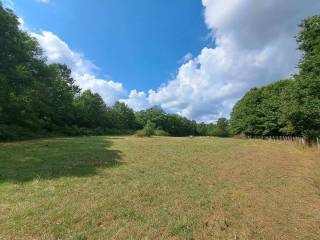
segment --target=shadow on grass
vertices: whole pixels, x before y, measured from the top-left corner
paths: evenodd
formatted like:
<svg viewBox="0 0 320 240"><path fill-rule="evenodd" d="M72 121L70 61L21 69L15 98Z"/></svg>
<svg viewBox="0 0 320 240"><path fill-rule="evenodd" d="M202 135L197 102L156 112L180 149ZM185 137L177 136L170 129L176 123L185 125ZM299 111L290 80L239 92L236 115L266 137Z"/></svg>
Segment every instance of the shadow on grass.
<svg viewBox="0 0 320 240"><path fill-rule="evenodd" d="M65 138L30 141L2 144L0 144L0 183L9 182L13 182L20 183L30 181L34 179L52 179L71 176L82 177L91 176L97 174L98 169L117 167L121 164L121 152L117 150L111 149L112 141L105 137L82 137L78 138Z"/></svg>

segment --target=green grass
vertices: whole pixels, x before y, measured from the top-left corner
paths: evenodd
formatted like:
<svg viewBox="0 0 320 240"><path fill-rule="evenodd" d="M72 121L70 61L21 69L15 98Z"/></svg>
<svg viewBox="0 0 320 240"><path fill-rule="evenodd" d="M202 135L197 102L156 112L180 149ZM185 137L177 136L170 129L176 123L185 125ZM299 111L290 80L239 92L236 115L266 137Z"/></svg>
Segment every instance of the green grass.
<svg viewBox="0 0 320 240"><path fill-rule="evenodd" d="M320 153L313 150L300 148L291 144L266 142L262 141L212 138L181 138L159 137L147 138L125 137L81 137L77 138L61 138L0 144L0 239L244 239L319 239L320 233Z"/></svg>

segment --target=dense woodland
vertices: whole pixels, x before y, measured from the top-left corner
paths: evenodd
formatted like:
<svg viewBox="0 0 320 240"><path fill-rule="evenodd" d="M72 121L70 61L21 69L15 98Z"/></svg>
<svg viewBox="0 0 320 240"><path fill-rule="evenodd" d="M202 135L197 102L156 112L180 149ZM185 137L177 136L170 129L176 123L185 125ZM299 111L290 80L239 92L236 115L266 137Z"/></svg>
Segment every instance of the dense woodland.
<svg viewBox="0 0 320 240"><path fill-rule="evenodd" d="M232 134L265 135L291 135L311 137L319 136L320 131L320 17L316 16L305 20L300 24L301 31L297 38L300 50L304 53L299 65L300 72L291 79L277 82L264 87L251 89L235 106L232 113L230 123L224 118L219 119L215 124L198 123L176 114L168 114L158 107L154 107L143 111L135 112L122 102L117 102L112 106L107 106L99 94L87 90L83 91L76 85L68 66L60 64L48 64L42 50L36 40L26 32L20 29L18 19L12 11L3 7L0 3L0 140L11 140L53 135L80 135L125 134L137 131L141 136L162 135L180 136L197 135L208 135L226 137Z"/></svg>
<svg viewBox="0 0 320 240"><path fill-rule="evenodd" d="M300 32L296 37L297 42L302 55L301 59L298 65L298 73L290 79L279 81L260 88L253 88L237 103L233 109L231 116L230 125L231 129L234 134L244 134L256 136L277 136L281 135L300 136L310 139L320 136L320 15L304 19L300 25Z"/></svg>

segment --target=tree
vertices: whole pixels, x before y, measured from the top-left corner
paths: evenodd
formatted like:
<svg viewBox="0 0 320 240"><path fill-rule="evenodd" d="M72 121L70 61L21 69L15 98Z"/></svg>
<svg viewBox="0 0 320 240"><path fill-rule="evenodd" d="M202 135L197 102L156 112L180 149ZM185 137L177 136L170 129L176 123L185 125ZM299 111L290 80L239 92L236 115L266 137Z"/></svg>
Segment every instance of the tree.
<svg viewBox="0 0 320 240"><path fill-rule="evenodd" d="M135 116L138 128L142 128L147 124L148 120L149 120L156 124L158 126L156 127L162 128L163 125L165 121L165 117L166 113L165 114L164 110L159 107L153 107L146 110L143 110L135 113Z"/></svg>
<svg viewBox="0 0 320 240"><path fill-rule="evenodd" d="M299 49L304 54L299 64L300 73L293 78L296 80L288 92L287 90L285 102L289 104L283 106L284 117L283 117L288 124L286 130L295 134L302 135L309 139L320 136L320 16L315 16L304 19L300 25L301 30L297 37L297 41L299 45Z"/></svg>
<svg viewBox="0 0 320 240"><path fill-rule="evenodd" d="M131 130L136 129L136 124L134 111L128 107L125 103L121 102L116 102L113 106L111 110L112 119L114 128L121 129Z"/></svg>
<svg viewBox="0 0 320 240"><path fill-rule="evenodd" d="M197 135L204 136L209 135L209 128L208 124L206 124L202 122L199 124L197 124L196 131L197 131Z"/></svg>
<svg viewBox="0 0 320 240"><path fill-rule="evenodd" d="M73 120L73 101L74 97L80 90L75 84L71 75L71 71L66 65L56 64L48 65L40 47L36 40L20 29L18 19L11 10L4 9L0 3L0 109L0 124L7 126L24 128L29 130L34 133L44 131L57 131L70 125Z"/></svg>
<svg viewBox="0 0 320 240"><path fill-rule="evenodd" d="M135 118L133 110L129 108L123 103L117 103L111 108L107 107L100 95L89 91L80 92L80 88L75 83L71 71L66 65L58 64L47 64L46 59L37 41L28 34L19 28L19 23L18 19L11 10L4 9L0 1L0 120L0 139L13 139L20 135L25 135L25 133L31 133L35 135L47 132L60 132L81 134L81 130L76 127L85 128L83 133L94 133L99 127L100 133L104 132L108 128L117 128L120 130L135 128ZM21 129L15 133L9 136L13 129Z"/></svg>
<svg viewBox="0 0 320 240"><path fill-rule="evenodd" d="M79 87L76 85L74 80L71 76L71 71L66 65L56 64L51 64L46 67L46 70L43 75L43 79L47 79L43 84L39 83L35 87L37 94L34 94L35 98L34 100L35 104L34 109L39 111L38 116L43 122L43 128L53 131L70 126L73 122L74 111L74 107L73 102L75 97L80 91Z"/></svg>
<svg viewBox="0 0 320 240"><path fill-rule="evenodd" d="M217 121L217 123L214 129L213 129L211 134L214 136L223 137L228 137L229 135L229 129L228 131L229 124L228 120L225 118L219 118Z"/></svg>
<svg viewBox="0 0 320 240"><path fill-rule="evenodd" d="M303 136L310 140L320 135L320 15L304 19L300 25L301 30L296 39L303 54L299 64L299 74L295 75L289 80L283 80L266 86L259 89L255 88L250 90L234 107L231 116L231 129L236 134L244 133L251 135L278 135L282 134Z"/></svg>
<svg viewBox="0 0 320 240"><path fill-rule="evenodd" d="M32 98L34 95L34 88L40 80L39 76L45 66L44 59L42 56L42 52L37 42L26 33L20 30L18 19L11 10L3 8L2 4L0 2L0 87L0 124L17 124L17 125L34 127L38 126L37 118L32 110Z"/></svg>
<svg viewBox="0 0 320 240"><path fill-rule="evenodd" d="M245 95L242 99L237 102L232 111L230 123L231 123L231 129L234 134L239 134L243 133L249 135L261 135L263 131L261 127L262 123L261 114L259 110L262 99L261 89L253 88L247 93Z"/></svg>
<svg viewBox="0 0 320 240"><path fill-rule="evenodd" d="M74 101L75 111L75 122L78 126L87 128L92 129L100 127L105 127L106 125L107 107L103 100L99 94L93 93L89 90L85 90L80 96L76 97Z"/></svg>
<svg viewBox="0 0 320 240"><path fill-rule="evenodd" d="M310 76L315 77L320 76L320 15L307 18L301 22L299 26L301 30L300 31L296 38L297 42L299 46L298 48L303 54L302 58L299 63L300 75L305 76Z"/></svg>

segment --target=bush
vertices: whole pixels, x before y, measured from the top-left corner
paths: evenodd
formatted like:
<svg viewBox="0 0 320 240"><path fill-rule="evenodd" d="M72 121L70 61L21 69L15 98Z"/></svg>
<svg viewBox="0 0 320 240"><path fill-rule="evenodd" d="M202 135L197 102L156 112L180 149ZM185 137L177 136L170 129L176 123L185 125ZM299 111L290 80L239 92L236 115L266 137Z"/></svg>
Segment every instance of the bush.
<svg viewBox="0 0 320 240"><path fill-rule="evenodd" d="M15 141L33 139L45 137L76 136L91 136L114 135L126 135L133 134L133 130L126 130L112 129L97 127L99 128L92 129L75 126L66 127L53 131L37 130L37 131L29 129L14 125L8 125L0 124L0 141Z"/></svg>
<svg viewBox="0 0 320 240"><path fill-rule="evenodd" d="M156 135L156 125L154 123L149 120L148 119L147 123L142 130L138 130L135 135L138 137L152 137L150 136Z"/></svg>
<svg viewBox="0 0 320 240"><path fill-rule="evenodd" d="M13 125L5 125L1 124L0 127L0 141L5 141L22 140L27 139L34 138L38 136L42 136L46 133L34 132L30 130L19 126Z"/></svg>
<svg viewBox="0 0 320 240"><path fill-rule="evenodd" d="M156 129L154 134L157 136L169 136L171 135L167 132L161 129Z"/></svg>
<svg viewBox="0 0 320 240"><path fill-rule="evenodd" d="M243 133L242 134L234 135L230 135L234 138L239 139L247 139L247 136Z"/></svg>
<svg viewBox="0 0 320 240"><path fill-rule="evenodd" d="M148 137L150 137L154 135L155 133L156 127L155 123L154 123L149 120L148 119L147 123L143 129L144 135Z"/></svg>
<svg viewBox="0 0 320 240"><path fill-rule="evenodd" d="M122 129L112 129L114 128L110 129L108 128L104 130L104 135L130 135L134 134L134 131L129 129L130 130Z"/></svg>
<svg viewBox="0 0 320 240"><path fill-rule="evenodd" d="M218 129L214 129L211 133L210 135L217 137L228 137L230 136L229 132L224 130Z"/></svg>
<svg viewBox="0 0 320 240"><path fill-rule="evenodd" d="M117 129L113 129L98 127L94 129L78 127L76 126L71 126L73 127L68 127L64 129L63 129L62 133L63 135L72 136L88 136L92 135L94 136L113 135L128 135L133 134L133 131L132 130L128 130L120 129L122 130Z"/></svg>
<svg viewBox="0 0 320 240"><path fill-rule="evenodd" d="M145 132L142 130L138 130L135 135L135 136L140 137L145 137Z"/></svg>

